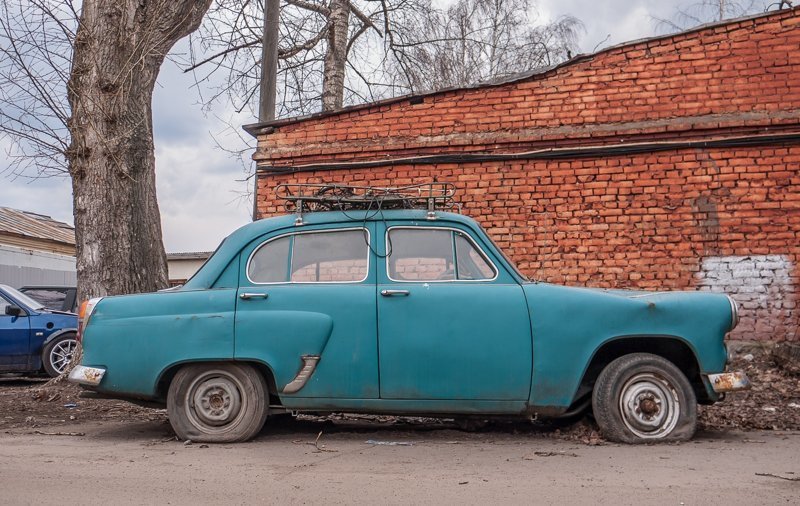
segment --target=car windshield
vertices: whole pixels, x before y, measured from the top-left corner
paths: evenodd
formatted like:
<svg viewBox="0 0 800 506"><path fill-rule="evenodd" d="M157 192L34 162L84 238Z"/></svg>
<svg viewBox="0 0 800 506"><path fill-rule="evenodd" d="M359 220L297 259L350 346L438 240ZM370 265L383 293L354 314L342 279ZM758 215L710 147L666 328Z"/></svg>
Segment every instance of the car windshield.
<svg viewBox="0 0 800 506"><path fill-rule="evenodd" d="M45 306L17 290L6 285L0 285L0 288L12 297L26 306L32 310L37 311L45 308Z"/></svg>

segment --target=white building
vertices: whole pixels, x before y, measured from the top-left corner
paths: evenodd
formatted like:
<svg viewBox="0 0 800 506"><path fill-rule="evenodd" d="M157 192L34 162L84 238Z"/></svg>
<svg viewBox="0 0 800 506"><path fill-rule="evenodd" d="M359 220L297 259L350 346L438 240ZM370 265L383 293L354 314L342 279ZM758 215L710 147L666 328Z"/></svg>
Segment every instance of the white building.
<svg viewBox="0 0 800 506"><path fill-rule="evenodd" d="M76 253L74 228L69 224L56 221L47 216L0 206L0 283L18 288L24 286L76 286ZM189 252L167 254L170 286L174 286L183 283L193 275L211 254L210 252Z"/></svg>
<svg viewBox="0 0 800 506"><path fill-rule="evenodd" d="M187 252L183 253L167 253L168 269L168 274L170 286L176 286L184 283L193 276L210 256L212 252Z"/></svg>
<svg viewBox="0 0 800 506"><path fill-rule="evenodd" d="M4 207L0 207L0 283L16 287L28 285L52 285L75 286L76 282L75 239L74 229L71 225L54 220L48 216Z"/></svg>

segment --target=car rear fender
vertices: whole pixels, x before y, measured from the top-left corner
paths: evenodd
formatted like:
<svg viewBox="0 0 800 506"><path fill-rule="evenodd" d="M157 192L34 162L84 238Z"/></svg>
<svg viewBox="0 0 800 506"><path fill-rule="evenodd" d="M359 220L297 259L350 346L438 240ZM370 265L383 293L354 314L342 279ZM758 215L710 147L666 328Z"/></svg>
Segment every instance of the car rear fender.
<svg viewBox="0 0 800 506"><path fill-rule="evenodd" d="M724 370L727 354L723 339L731 324L731 307L725 295L702 292L677 292L641 295L630 292L620 292L558 286L544 283L524 285L531 316L534 344L532 393L530 401L532 405L566 408L572 404L594 356L608 343L624 338L649 339L678 339L690 349L701 373L716 373Z"/></svg>

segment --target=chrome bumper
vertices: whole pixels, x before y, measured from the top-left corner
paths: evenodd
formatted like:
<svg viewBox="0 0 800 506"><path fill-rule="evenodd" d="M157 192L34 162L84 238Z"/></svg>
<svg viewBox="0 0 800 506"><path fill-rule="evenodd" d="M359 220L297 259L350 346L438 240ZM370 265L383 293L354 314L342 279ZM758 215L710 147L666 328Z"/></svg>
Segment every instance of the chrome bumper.
<svg viewBox="0 0 800 506"><path fill-rule="evenodd" d="M751 382L745 373L740 371L715 374L708 374L707 377L713 389L716 393L724 393L745 390L751 388Z"/></svg>
<svg viewBox="0 0 800 506"><path fill-rule="evenodd" d="M77 365L70 373L68 378L70 382L83 385L91 386L95 386L99 385L106 371L106 370L102 368L88 367Z"/></svg>

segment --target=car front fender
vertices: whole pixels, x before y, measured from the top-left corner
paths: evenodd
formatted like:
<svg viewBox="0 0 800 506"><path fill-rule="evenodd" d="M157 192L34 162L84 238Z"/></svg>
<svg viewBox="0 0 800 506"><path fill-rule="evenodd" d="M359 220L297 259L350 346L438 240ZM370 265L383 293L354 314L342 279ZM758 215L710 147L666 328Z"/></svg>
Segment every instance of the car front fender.
<svg viewBox="0 0 800 506"><path fill-rule="evenodd" d="M43 348L45 346L57 338L66 334L72 333L77 335L77 328L65 328L54 332L47 337L42 344Z"/></svg>

